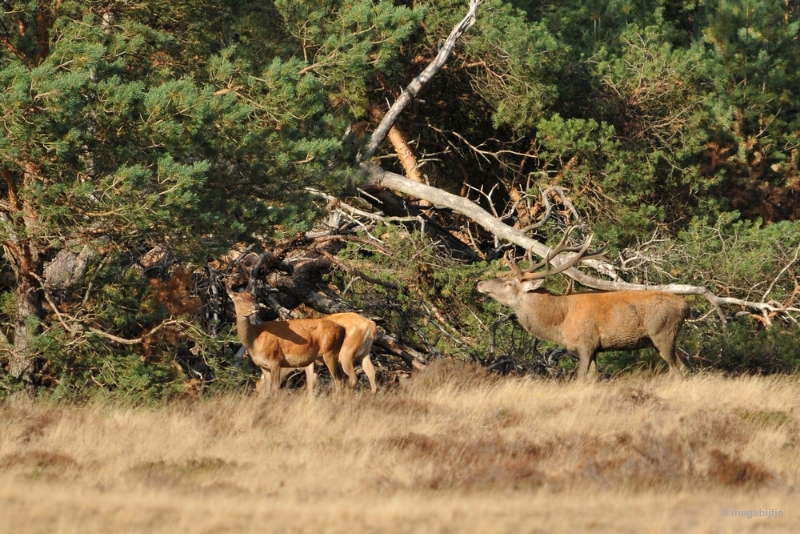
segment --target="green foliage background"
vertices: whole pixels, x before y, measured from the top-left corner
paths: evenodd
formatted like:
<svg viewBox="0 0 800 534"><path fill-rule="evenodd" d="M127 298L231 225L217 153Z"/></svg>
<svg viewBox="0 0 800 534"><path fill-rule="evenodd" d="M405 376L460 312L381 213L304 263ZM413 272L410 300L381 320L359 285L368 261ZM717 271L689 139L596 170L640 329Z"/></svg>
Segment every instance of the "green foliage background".
<svg viewBox="0 0 800 534"><path fill-rule="evenodd" d="M24 387L12 371L19 354L35 362L34 385L48 395L81 397L96 392L155 400L180 394L196 370L212 388L238 387L253 380L253 370L233 360L228 318L208 315L211 298L199 279L205 267L237 243L269 245L311 227L323 210L303 188L311 185L342 197L355 192L353 159L371 127L369 109L389 102L436 54L438 44L466 11L466 1L279 0L83 1L5 2L0 13L0 171L0 239L4 243L0 298L2 392ZM517 191L535 197L545 186L563 186L584 220L614 254L641 246L657 260L626 274L633 281L696 283L720 294L759 300L769 286L769 299L789 304L796 300L800 205L800 5L794 0L547 2L484 0L475 26L460 42L450 62L396 125L412 143L429 183L454 192L496 189L492 206L502 214ZM487 326L506 311L471 292L476 279L499 270L498 262L456 262L422 235L407 235L402 228L378 228L390 256L366 246L345 248L341 261L404 288L398 292L336 270L329 276L352 305L384 319L380 326L407 342L442 356L486 360ZM797 325L774 320L771 330L744 316L723 337L700 300L692 302L698 321L686 330L683 356L728 372L784 372L798 369ZM60 252L85 248L95 255L80 279L52 294L65 317L57 318L34 281ZM146 352L86 331L92 328L123 338L137 338L170 317L178 323ZM164 289L178 264L195 266L194 283L179 296L199 305L164 304ZM530 357L530 344L518 342L515 328L502 328L519 359ZM473 229L477 251L490 257L494 242ZM386 167L402 173L387 143L378 156ZM143 262L146 253L160 247L168 252L157 263ZM21 311L35 292L41 310L28 316ZM624 356L611 356L609 367L629 368ZM24 264L21 249L30 249L32 265ZM564 280L553 280L552 289L565 290Z"/></svg>

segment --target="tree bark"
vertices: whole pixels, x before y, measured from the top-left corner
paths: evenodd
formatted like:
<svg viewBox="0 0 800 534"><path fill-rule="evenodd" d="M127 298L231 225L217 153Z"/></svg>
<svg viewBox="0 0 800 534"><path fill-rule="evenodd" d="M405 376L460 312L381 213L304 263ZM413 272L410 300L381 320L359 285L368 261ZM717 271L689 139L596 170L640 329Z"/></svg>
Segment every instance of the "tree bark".
<svg viewBox="0 0 800 534"><path fill-rule="evenodd" d="M34 34L36 50L35 53L35 65L39 65L49 54L50 50L49 39L49 30L52 23L51 0L38 0L35 14L35 30Z"/></svg>
<svg viewBox="0 0 800 534"><path fill-rule="evenodd" d="M13 345L9 368L11 375L28 386L32 386L34 361L34 355L31 351L31 340L38 333L31 320L37 321L42 317L42 297L37 279L43 268L41 255L34 244L26 236L31 234L37 223L34 211L26 201L20 200L18 193L18 175L7 169L3 169L2 174L6 184L8 201L8 210L2 213L0 220L4 227L7 238L3 245L7 255L14 267L16 282L15 292L16 304ZM28 165L22 179L24 184L36 178L36 166Z"/></svg>
<svg viewBox="0 0 800 534"><path fill-rule="evenodd" d="M12 353L9 364L10 374L31 389L33 384L35 355L32 349L32 340L38 333L38 324L43 315L43 289L40 282L43 271L43 255L31 236L37 235L40 224L35 208L18 193L20 187L25 188L32 183L41 181L41 168L35 161L22 162L20 169L2 168L2 176L6 186L7 201L5 209L0 212L0 223L3 227L6 238L2 244L8 257L12 262L15 274L16 311L13 324L14 334ZM36 4L33 33L34 43L34 56L32 60L13 47L7 35L3 34L0 40L30 69L39 64L50 54L49 33L53 21L52 10L52 0L38 0Z"/></svg>
<svg viewBox="0 0 800 534"><path fill-rule="evenodd" d="M14 328L14 342L11 357L9 363L9 371L12 377L29 387L33 385L34 355L31 349L32 340L38 333L38 328L32 323L32 319L38 321L42 314L42 299L35 280L29 276L21 276L16 287L16 310Z"/></svg>
<svg viewBox="0 0 800 534"><path fill-rule="evenodd" d="M407 177L415 181L422 183L424 182L422 175L419 169L417 159L405 138L395 124L388 130L388 140L392 145L397 155ZM374 118L380 121L384 115L378 106L370 106L370 111Z"/></svg>

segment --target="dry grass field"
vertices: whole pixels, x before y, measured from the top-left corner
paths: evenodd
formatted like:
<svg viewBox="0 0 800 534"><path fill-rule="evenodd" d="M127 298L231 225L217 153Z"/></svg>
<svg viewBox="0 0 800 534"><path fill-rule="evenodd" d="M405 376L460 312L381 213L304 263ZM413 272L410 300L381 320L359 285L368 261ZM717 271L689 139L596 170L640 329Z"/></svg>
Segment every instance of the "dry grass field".
<svg viewBox="0 0 800 534"><path fill-rule="evenodd" d="M800 532L800 500L796 492L800 471L800 381L795 377L727 379L716 375L699 375L680 382L658 377L630 377L588 384L547 380L489 378L472 367L447 363L434 366L393 391L307 398L305 391L287 392L261 403L249 394L153 408L133 408L96 404L77 406L0 404L0 531L26 533L163 532L222 533L226 532L351 533L647 532L656 533Z"/></svg>

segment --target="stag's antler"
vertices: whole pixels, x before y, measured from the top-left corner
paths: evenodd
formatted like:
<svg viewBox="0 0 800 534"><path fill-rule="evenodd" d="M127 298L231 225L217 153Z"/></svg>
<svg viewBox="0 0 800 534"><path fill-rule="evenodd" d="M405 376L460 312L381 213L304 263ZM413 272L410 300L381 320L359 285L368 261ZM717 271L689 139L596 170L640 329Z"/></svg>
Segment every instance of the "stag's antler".
<svg viewBox="0 0 800 534"><path fill-rule="evenodd" d="M566 243L575 227L569 227L558 245L554 248L548 251L544 259L540 262L523 271L518 267L509 253L506 254L505 259L506 263L516 277L522 280L529 280L542 279L551 275L560 273L572 267L582 260L604 258L604 248L592 253L587 252L593 238L593 234L588 235L581 246L567 246ZM560 254L565 252L572 252L576 253L573 257L553 268L551 266L551 260ZM533 272L544 267L544 271Z"/></svg>
<svg viewBox="0 0 800 534"><path fill-rule="evenodd" d="M504 261L505 263L513 273L516 277L520 278L523 276L523 272L521 270L517 265L513 258L513 253L511 250L507 250L504 256Z"/></svg>

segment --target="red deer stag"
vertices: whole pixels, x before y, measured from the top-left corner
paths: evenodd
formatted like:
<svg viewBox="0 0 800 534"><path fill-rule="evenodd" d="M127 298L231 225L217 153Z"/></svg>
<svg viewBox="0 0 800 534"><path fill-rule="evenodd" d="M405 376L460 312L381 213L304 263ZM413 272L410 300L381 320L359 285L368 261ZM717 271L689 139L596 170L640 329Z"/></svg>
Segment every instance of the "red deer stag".
<svg viewBox="0 0 800 534"><path fill-rule="evenodd" d="M235 293L227 291L234 304L237 318L237 331L241 342L247 349L254 363L260 367L265 375L269 371L270 379L270 391L278 391L280 384L280 367L306 367L309 394L313 396L313 362L321 357L331 373L337 390L341 389L341 380L339 376L337 363L346 333L343 327L326 319L295 319L284 321L270 321L253 325L250 318L257 313L259 307L253 295L247 292Z"/></svg>
<svg viewBox="0 0 800 534"><path fill-rule="evenodd" d="M540 287L546 276L562 272L583 260L599 254L586 255L591 239L590 235L581 247L565 247L569 231L560 244L540 263L523 273L507 254L506 262L515 275L478 282L477 290L512 308L522 326L535 337L554 342L579 355L578 378L585 378L598 352L610 350L632 350L653 345L668 364L672 375L685 372L685 365L675 353L676 338L685 319L689 316L690 308L684 299L673 294L659 291L634 291L584 292L566 295L554 295ZM575 252L573 258L551 269L550 260L562 252ZM532 272L544 266L544 271Z"/></svg>

